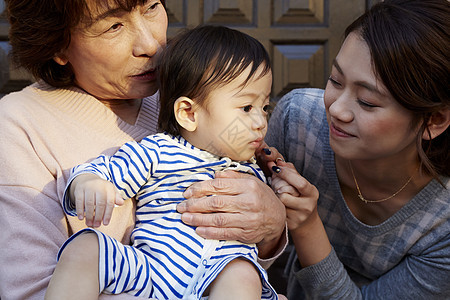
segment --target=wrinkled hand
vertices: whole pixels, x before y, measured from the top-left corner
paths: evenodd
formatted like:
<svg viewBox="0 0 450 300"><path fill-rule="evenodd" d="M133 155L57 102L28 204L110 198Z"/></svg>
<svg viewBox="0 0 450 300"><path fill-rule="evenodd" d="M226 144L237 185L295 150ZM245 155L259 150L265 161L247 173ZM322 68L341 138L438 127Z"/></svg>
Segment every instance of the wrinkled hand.
<svg viewBox="0 0 450 300"><path fill-rule="evenodd" d="M103 221L103 225L108 225L111 219L112 213L115 205L122 205L124 201L112 183L101 178L94 174L81 174L74 178L70 185L69 193L71 202L75 204L77 216L81 220L85 218L86 225L90 227L99 227Z"/></svg>
<svg viewBox="0 0 450 300"><path fill-rule="evenodd" d="M307 224L309 220L317 214L317 204L319 193L316 187L308 182L307 180L298 173L293 164L278 160L277 165L279 168L279 172L272 175L272 187L281 201L286 207L287 224L290 231L296 230Z"/></svg>
<svg viewBox="0 0 450 300"><path fill-rule="evenodd" d="M197 227L196 231L201 236L209 239L238 240L245 243L257 243L260 251L260 257L264 257L264 253L272 251L277 245L285 226L285 209L283 205L268 186L254 176L232 171L216 172L216 179L195 183L184 192L184 197L188 200L181 202L176 208L182 215L182 220L187 224Z"/></svg>

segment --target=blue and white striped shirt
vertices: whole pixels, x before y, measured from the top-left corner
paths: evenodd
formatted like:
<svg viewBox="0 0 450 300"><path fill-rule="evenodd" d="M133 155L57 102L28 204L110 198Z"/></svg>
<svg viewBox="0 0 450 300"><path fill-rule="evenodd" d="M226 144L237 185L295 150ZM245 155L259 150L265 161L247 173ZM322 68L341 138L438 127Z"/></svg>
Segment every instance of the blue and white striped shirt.
<svg viewBox="0 0 450 300"><path fill-rule="evenodd" d="M210 153L194 147L181 137L175 137L160 133L145 138L140 142L131 142L124 145L112 156L103 155L91 162L74 168L69 183L80 173L94 173L115 185L124 199L135 197L137 202L136 215L136 226L131 236L134 249L125 246L97 231L89 229L97 233L100 243L100 289L110 293L128 292L135 295L168 299L199 299L207 287L228 262L237 257L245 257L254 263L260 271L263 282L263 299L277 299L276 293L268 283L266 271L257 264L257 249L254 244L249 245L234 241L206 240L197 235L194 228L183 223L180 215L176 210L176 205L185 199L182 194L188 186L196 182L214 178L215 171L230 169L253 174L265 182L264 174L254 162L235 162L225 157L221 158ZM75 216L74 208L70 205L67 189L62 204L67 214ZM123 272L131 273L134 279L130 280ZM135 260L139 262L129 262Z"/></svg>

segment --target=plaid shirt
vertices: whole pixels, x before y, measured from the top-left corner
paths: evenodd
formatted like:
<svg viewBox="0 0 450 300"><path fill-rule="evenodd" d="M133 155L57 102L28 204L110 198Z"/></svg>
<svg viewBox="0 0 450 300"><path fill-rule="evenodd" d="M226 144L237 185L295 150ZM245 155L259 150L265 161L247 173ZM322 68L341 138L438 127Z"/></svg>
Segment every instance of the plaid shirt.
<svg viewBox="0 0 450 300"><path fill-rule="evenodd" d="M303 297L319 299L450 299L450 177L441 177L442 181L447 188L443 187L434 179L401 209L383 223L375 226L369 226L359 221L351 212L342 196L335 167L334 156L329 144L329 135L323 99L323 90L315 89L297 89L287 94L278 102L270 120L266 142L279 150L286 160L292 162L303 176L318 188L320 193L318 209L333 248L329 256L315 265L301 269L294 252L288 268L289 276L288 295L289 299L299 299Z"/></svg>

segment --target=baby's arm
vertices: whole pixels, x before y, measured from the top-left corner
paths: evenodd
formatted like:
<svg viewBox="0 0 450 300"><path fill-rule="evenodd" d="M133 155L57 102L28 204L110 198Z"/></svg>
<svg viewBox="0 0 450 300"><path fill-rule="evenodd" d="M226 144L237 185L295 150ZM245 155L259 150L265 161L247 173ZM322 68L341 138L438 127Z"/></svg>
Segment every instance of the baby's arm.
<svg viewBox="0 0 450 300"><path fill-rule="evenodd" d="M77 215L81 221L84 217L86 220L86 225L92 227L99 227L103 221L103 225L108 225L111 218L114 205L122 205L124 201L115 187L111 182L107 181L92 173L83 173L74 178L69 187L69 195L71 204L75 206Z"/></svg>

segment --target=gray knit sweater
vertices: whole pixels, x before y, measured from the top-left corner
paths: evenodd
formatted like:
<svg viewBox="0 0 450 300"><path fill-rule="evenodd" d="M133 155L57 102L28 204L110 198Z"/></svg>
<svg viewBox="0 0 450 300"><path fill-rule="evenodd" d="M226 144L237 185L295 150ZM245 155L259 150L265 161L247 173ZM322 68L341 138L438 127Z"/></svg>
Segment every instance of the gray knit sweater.
<svg viewBox="0 0 450 300"><path fill-rule="evenodd" d="M278 103L271 117L266 141L269 145L274 146L283 154L287 161L293 162L299 172L317 187L320 193L318 209L333 248L329 256L315 265L302 269L299 264L294 251L287 267L289 274L288 299L450 299L450 178L446 177L441 178L446 188L442 187L436 180L432 181L406 205L386 221L376 226L366 225L354 217L346 204L341 193L336 172L333 153L330 147L328 137L328 128L323 101L323 90L315 89L297 89L284 96Z"/></svg>

